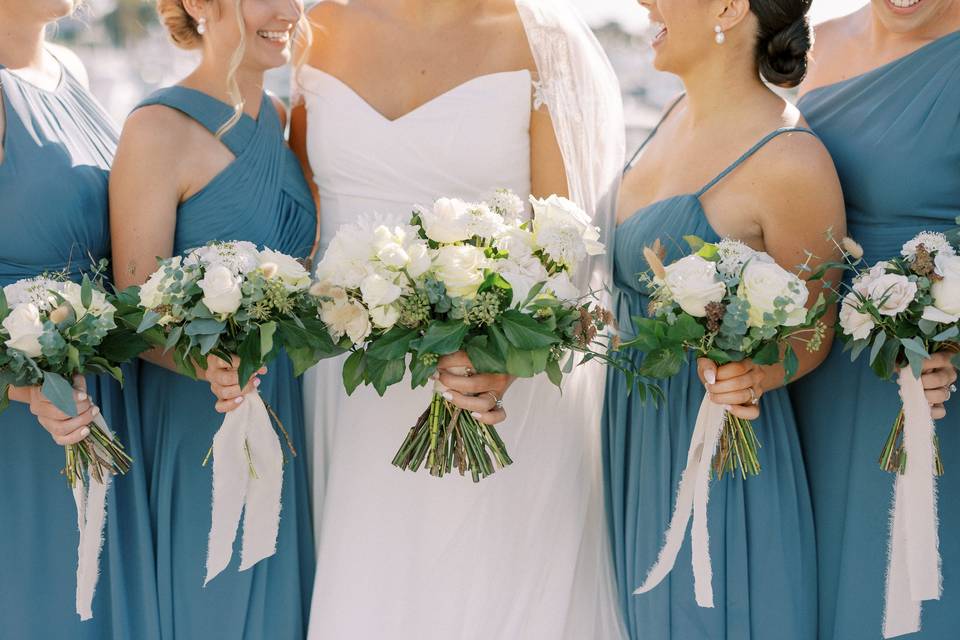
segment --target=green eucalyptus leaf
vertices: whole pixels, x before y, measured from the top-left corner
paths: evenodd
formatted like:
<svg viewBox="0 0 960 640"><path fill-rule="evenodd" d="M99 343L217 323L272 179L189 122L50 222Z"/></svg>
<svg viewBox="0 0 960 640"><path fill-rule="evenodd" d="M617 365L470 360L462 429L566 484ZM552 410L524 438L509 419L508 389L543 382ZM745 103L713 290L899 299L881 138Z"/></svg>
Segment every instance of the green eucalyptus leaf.
<svg viewBox="0 0 960 640"><path fill-rule="evenodd" d="M887 338L886 334L882 331L879 331L875 337L871 350L869 362L872 366L879 356L886 342Z"/></svg>
<svg viewBox="0 0 960 640"><path fill-rule="evenodd" d="M551 360L547 365L546 369L546 373L550 382L554 384L556 387L561 388L563 374L560 367L559 362L555 360Z"/></svg>
<svg viewBox="0 0 960 640"><path fill-rule="evenodd" d="M274 336L277 330L277 323L272 321L260 324L260 358L265 359L274 350Z"/></svg>
<svg viewBox="0 0 960 640"><path fill-rule="evenodd" d="M42 393L48 400L64 413L70 416L77 416L78 412L74 396L74 389L70 383L62 376L58 374L50 372L45 372L43 378Z"/></svg>

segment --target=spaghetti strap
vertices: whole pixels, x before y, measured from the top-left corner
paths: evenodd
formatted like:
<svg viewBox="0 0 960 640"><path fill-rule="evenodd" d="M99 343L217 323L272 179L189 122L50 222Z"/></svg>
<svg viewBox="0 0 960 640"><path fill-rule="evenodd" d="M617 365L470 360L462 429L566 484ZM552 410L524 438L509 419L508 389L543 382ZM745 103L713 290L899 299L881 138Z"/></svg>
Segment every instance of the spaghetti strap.
<svg viewBox="0 0 960 640"><path fill-rule="evenodd" d="M177 110L194 120L215 136L223 125L234 115L234 109L229 105L200 91L180 86L171 86L157 91L139 103L135 109L157 104ZM230 129L220 136L220 140L236 157L242 154L256 131L259 122L244 113L238 122ZM269 102L269 97L264 93L263 100ZM261 109L261 117L265 111Z"/></svg>
<svg viewBox="0 0 960 640"><path fill-rule="evenodd" d="M748 159L773 139L783 134L794 132L806 133L818 137L811 129L803 127L785 127L773 131L769 133L718 175L695 194L698 199L702 196L716 185Z"/></svg>
<svg viewBox="0 0 960 640"><path fill-rule="evenodd" d="M674 110L679 103L684 99L686 93L683 93L672 103L630 159L625 166L623 172L624 174L631 169L640 154L643 150L656 134L661 126Z"/></svg>

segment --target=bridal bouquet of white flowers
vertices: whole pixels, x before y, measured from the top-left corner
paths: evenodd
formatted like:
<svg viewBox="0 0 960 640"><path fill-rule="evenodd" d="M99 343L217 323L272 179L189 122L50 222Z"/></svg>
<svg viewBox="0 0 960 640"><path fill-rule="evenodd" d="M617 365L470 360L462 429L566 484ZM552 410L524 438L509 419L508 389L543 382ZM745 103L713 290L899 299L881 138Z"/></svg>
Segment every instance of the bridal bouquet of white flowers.
<svg viewBox="0 0 960 640"><path fill-rule="evenodd" d="M91 374L108 374L122 383L123 376L119 365L133 358L148 346L132 332L118 329L114 316L116 309L98 276L107 266L103 261L94 277L84 276L80 284L58 275L33 277L7 285L0 293L0 402L0 412L8 406L10 386L41 386L44 396L65 414L75 417L78 413L72 383L73 377ZM65 446L66 463L64 473L75 498L80 535L77 575L77 612L83 620L92 617L91 605L98 572L98 559L105 514L106 495L111 476L128 472L133 462L99 413L88 426L89 435L79 443Z"/></svg>
<svg viewBox="0 0 960 640"><path fill-rule="evenodd" d="M652 293L648 318L635 318L636 337L622 345L620 349L635 348L646 353L639 374L655 378L668 378L677 374L685 363L688 352L710 359L719 365L750 359L757 365L771 365L782 361L788 381L796 372L798 365L794 344L802 341L810 351L819 350L825 330L821 319L828 306L822 296L811 309L807 310L808 288L800 277L782 268L765 252L757 251L738 241L726 239L713 245L693 236L685 238L695 252L667 266L663 266L659 242L643 251L653 273L641 276ZM758 442L750 422L726 413L713 461L713 471L718 478L739 468L742 477L759 474Z"/></svg>
<svg viewBox="0 0 960 640"><path fill-rule="evenodd" d="M259 250L250 241L215 242L161 262L157 271L142 285L121 293L124 320L157 347L171 352L179 371L192 378L207 367L207 357L213 355L230 363L237 356L239 384L243 388L253 375L285 349L298 375L321 359L339 353L316 316L315 306L308 294L310 275L295 258L269 249ZM246 509L241 571L275 552L282 484L283 452L270 420L272 416L293 454L297 455L288 436L274 412L255 391L248 394L244 403L226 415L203 464L213 457L213 514L209 545L206 583L229 564L241 512Z"/></svg>
<svg viewBox="0 0 960 640"><path fill-rule="evenodd" d="M694 253L664 267L660 242L643 252L653 272L640 277L650 290L649 316L635 318L636 337L620 347L641 349L645 354L639 373L652 378L669 378L680 372L690 352L720 365L750 359L760 366L782 362L788 380L795 374L799 364L793 344L804 343L809 350L819 350L826 329L821 319L828 305L822 293L809 311L807 284L798 276L780 267L771 256L732 239L712 244L691 236L685 238ZM759 473L758 441L750 421L739 418L711 401L708 393L701 404L663 551L636 593L645 593L661 582L672 569L693 515L692 552L696 602L703 607L713 607L707 512L711 471L719 478L738 469L742 477Z"/></svg>
<svg viewBox="0 0 960 640"><path fill-rule="evenodd" d="M532 200L534 219L524 222L525 203L510 191L499 191L488 202L472 203L444 197L429 208L416 208L408 224L391 225L369 218L339 229L317 270L316 294L319 314L334 340L354 351L344 364L343 377L348 394L362 383L372 385L382 396L390 385L400 382L409 368L413 388L425 385L436 374L438 357L465 349L478 372L503 373L526 378L545 373L557 386L575 364L575 352L583 353L585 359L608 357L591 349L602 340L597 334L612 322L609 312L596 306L573 283L570 276L586 258L605 251L587 214L569 200L555 196ZM469 472L475 482L512 462L497 431L444 399L437 385L432 402L412 428L392 464L417 472L424 464L432 475L443 476L456 468L462 476Z"/></svg>
<svg viewBox="0 0 960 640"><path fill-rule="evenodd" d="M837 265L855 274L851 282L834 290L842 300L839 317L840 336L854 361L869 349L869 364L876 375L885 380L897 376L902 404L878 460L882 469L896 474L887 574L884 637L892 637L920 630L920 609L922 601L940 598L942 590L935 477L943 474L938 440L921 379L923 362L936 352L955 353L951 361L960 368L960 259L955 246L944 233L922 232L903 245L900 255L867 267L863 260L863 249L852 239L846 238L838 245L843 250L844 262Z"/></svg>

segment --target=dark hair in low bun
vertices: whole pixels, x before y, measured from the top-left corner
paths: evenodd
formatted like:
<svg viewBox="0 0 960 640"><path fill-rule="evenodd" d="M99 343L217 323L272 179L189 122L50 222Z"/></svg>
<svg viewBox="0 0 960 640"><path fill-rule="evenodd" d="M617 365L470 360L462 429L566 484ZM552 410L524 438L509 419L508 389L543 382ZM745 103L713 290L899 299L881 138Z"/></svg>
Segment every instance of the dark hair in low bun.
<svg viewBox="0 0 960 640"><path fill-rule="evenodd" d="M800 84L807 73L809 53L813 43L813 35L807 14L811 5L811 0L750 0L751 9L758 19L759 29L756 56L760 72L764 79L772 84L783 87L794 87Z"/></svg>

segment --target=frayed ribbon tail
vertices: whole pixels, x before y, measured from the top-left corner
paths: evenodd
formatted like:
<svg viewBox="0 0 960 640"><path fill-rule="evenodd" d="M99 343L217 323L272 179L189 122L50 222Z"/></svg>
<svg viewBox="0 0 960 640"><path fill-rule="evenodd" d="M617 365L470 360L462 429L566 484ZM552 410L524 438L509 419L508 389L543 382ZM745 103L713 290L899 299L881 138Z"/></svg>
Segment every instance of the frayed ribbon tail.
<svg viewBox="0 0 960 640"><path fill-rule="evenodd" d="M238 408L226 415L213 441L213 477L212 520L208 546L205 585L227 567L231 559L241 513L244 517L240 570L244 570L275 553L280 514L283 470L283 455L280 443L265 405L258 393L250 393Z"/></svg>
<svg viewBox="0 0 960 640"><path fill-rule="evenodd" d="M642 586L635 591L635 595L645 593L657 586L672 570L692 515L693 521L691 534L692 556L696 601L700 607L710 608L714 607L712 584L712 566L710 556L707 512L712 461L723 429L726 411L723 407L712 402L705 396L700 408L688 452L687 463L680 481L675 506L665 541L656 563L647 576Z"/></svg>
<svg viewBox="0 0 960 640"><path fill-rule="evenodd" d="M106 516L106 499L112 477L111 471L103 470L103 483L96 480L92 475L88 475L86 484L78 483L72 490L76 506L79 533L76 598L76 611L82 621L93 619L92 604L99 575L99 561L103 540L103 532ZM112 438L114 434L107 425L102 415L97 415L93 421L108 437Z"/></svg>
<svg viewBox="0 0 960 640"><path fill-rule="evenodd" d="M902 369L898 380L904 412L904 428L903 443L906 460L905 471L896 477L891 522L883 628L884 639L919 631L921 627L921 603L927 600L938 600L942 592L941 562L939 552L936 482L934 468L934 425L921 382L909 367Z"/></svg>

